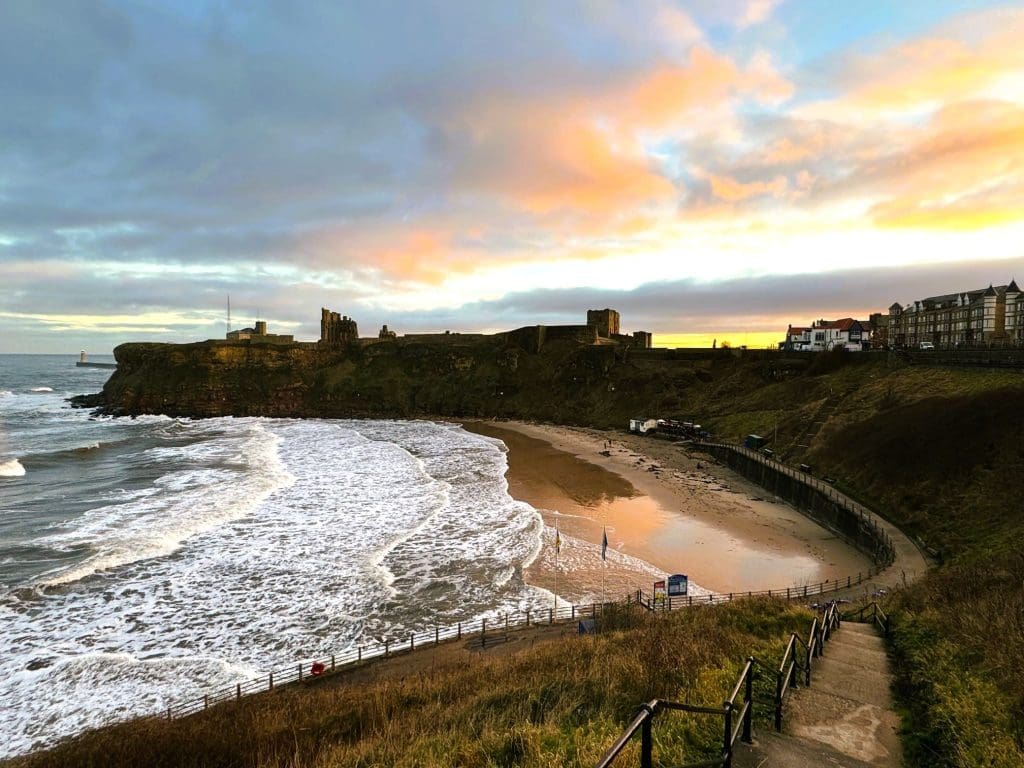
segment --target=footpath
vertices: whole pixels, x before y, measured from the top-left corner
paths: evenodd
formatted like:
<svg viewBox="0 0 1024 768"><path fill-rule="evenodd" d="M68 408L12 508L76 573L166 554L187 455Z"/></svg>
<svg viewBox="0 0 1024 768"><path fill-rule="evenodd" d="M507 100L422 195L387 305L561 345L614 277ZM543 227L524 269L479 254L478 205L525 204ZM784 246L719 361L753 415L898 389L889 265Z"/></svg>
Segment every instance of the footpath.
<svg viewBox="0 0 1024 768"><path fill-rule="evenodd" d="M733 764L738 768L871 768L901 766L902 753L897 733L899 721L892 708L891 689L892 673L882 637L874 624L862 624L846 621L832 636L815 666L811 686L794 689L786 700L783 733L763 728L756 730L754 745L738 744Z"/></svg>
<svg viewBox="0 0 1024 768"><path fill-rule="evenodd" d="M891 690L893 675L884 640L877 624L845 621L833 635L816 661L810 686L793 689L785 702L782 733L760 728L752 745L738 744L733 764L739 768L836 768L899 767L902 763L902 753L898 735L899 719L894 710ZM888 589L923 577L929 565L917 546L900 529L849 497L811 477L800 477L793 469L746 449L730 446L733 450L766 467L799 479L825 493L832 501L869 519L887 538L891 546L892 562L870 580L869 589Z"/></svg>

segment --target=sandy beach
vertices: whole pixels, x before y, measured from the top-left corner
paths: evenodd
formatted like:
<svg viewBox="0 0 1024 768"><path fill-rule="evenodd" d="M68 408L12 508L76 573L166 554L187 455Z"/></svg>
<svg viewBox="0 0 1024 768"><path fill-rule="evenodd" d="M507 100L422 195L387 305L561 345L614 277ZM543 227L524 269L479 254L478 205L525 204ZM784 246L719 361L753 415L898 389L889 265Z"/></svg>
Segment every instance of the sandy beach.
<svg viewBox="0 0 1024 768"><path fill-rule="evenodd" d="M867 571L872 564L866 557L767 492L700 453L689 454L681 444L626 434L579 428L509 422L467 422L465 429L502 440L507 445L509 494L538 508L548 528L541 553L522 575L530 583L555 591L565 600L618 599L638 587L650 591L654 580L670 573L688 574L694 591L738 592L821 582ZM601 560L602 531L607 530L608 560ZM562 543L556 566L554 530L557 526Z"/></svg>

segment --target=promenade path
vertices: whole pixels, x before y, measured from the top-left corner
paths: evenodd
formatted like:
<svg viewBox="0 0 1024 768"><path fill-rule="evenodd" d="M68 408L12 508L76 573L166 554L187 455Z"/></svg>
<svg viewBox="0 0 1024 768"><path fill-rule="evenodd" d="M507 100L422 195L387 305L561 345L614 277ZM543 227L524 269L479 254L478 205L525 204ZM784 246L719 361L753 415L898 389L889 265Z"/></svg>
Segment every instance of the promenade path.
<svg viewBox="0 0 1024 768"><path fill-rule="evenodd" d="M899 721L892 708L891 689L892 673L884 642L873 624L844 622L826 645L824 654L816 662L811 686L793 690L787 698L782 734L766 728L756 730L754 745L738 744L734 764L738 768L898 768L901 764L902 754L897 732Z"/></svg>

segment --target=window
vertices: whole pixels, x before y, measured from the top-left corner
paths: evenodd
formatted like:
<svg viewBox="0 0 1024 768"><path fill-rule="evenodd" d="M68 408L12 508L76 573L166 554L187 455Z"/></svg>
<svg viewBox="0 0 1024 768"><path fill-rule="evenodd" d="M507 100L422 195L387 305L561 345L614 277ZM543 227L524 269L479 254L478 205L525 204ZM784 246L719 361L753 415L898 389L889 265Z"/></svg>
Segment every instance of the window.
<svg viewBox="0 0 1024 768"><path fill-rule="evenodd" d="M820 341L818 342L824 341L825 337L825 333L823 332L815 332L815 341Z"/></svg>

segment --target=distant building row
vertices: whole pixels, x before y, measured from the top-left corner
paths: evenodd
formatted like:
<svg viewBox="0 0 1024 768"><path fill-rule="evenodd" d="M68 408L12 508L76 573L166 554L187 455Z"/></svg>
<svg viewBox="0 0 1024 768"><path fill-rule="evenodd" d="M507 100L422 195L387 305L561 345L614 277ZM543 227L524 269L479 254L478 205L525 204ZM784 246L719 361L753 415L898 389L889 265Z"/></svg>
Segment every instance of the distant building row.
<svg viewBox="0 0 1024 768"><path fill-rule="evenodd" d="M888 323L888 340L891 345L899 347L918 347L922 344L931 344L937 347L949 347L1007 343L1018 345L1024 343L1024 299L1014 279L1007 285L925 298L904 306L895 303L889 308Z"/></svg>
<svg viewBox="0 0 1024 768"><path fill-rule="evenodd" d="M1002 344L1024 346L1024 298L1015 281L1011 280L1010 284L919 299L905 306L894 302L887 314L875 313L866 321L849 318L833 321L820 320L807 327L789 326L783 346L786 350L807 351L825 351L839 347L852 351L873 348L946 348L981 345Z"/></svg>

